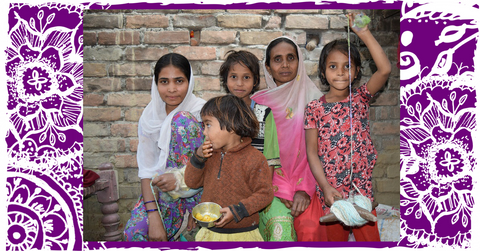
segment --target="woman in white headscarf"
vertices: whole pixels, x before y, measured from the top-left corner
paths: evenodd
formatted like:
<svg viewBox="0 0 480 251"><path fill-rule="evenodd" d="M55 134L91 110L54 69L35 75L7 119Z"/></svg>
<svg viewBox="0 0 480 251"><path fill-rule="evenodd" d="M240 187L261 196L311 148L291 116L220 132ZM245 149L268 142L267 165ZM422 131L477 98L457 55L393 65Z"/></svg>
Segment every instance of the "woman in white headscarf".
<svg viewBox="0 0 480 251"><path fill-rule="evenodd" d="M271 41L267 47L264 65L265 78L268 89L257 92L250 98L257 103L271 108L271 112L265 120L264 154L269 161L275 163L274 159L279 159L280 165L275 167L273 173L274 199L271 205L261 212L259 228L262 235L266 241L322 241L323 231L319 224L319 216L316 212L321 208L315 193L315 180L309 167L306 154L304 122L304 110L308 102L319 98L323 95L306 74L302 52L296 43L288 37L280 37Z"/></svg>
<svg viewBox="0 0 480 251"><path fill-rule="evenodd" d="M142 195L132 211L132 217L127 223L124 234L124 241L173 241L178 239L182 231L186 228L190 230L195 225L191 216L191 209L200 201L201 192L186 198L173 197L168 194L174 191L178 191L182 184L182 178L176 177L192 155L195 148L201 146L203 139L200 111L206 101L193 95L194 84L193 75L189 61L182 54L170 53L161 57L156 63L151 92L151 100L140 117L138 129L139 142L137 152L138 174L141 180ZM177 170L176 174L171 173L170 170Z"/></svg>

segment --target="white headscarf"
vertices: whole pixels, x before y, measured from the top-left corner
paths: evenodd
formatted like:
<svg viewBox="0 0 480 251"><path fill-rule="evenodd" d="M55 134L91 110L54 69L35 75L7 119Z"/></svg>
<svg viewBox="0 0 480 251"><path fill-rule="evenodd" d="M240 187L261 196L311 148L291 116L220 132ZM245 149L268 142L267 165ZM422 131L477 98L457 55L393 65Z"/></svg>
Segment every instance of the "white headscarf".
<svg viewBox="0 0 480 251"><path fill-rule="evenodd" d="M151 100L141 115L139 122L138 131L139 143L137 151L137 160L139 171L138 175L141 179L146 178L151 178L156 174L163 174L166 170L166 163L169 152L169 148L171 137L171 122L174 115L180 111L187 111L191 113L201 122L200 111L206 101L193 95L194 83L193 71L191 69L189 84L186 96L180 105L167 115L165 107L165 103L160 96L153 76L151 91Z"/></svg>

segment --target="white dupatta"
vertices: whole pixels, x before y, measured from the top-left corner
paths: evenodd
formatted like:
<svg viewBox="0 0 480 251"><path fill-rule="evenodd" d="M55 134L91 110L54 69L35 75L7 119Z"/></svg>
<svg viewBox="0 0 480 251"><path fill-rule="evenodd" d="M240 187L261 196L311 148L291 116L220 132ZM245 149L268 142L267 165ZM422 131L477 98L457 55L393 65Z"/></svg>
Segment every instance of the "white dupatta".
<svg viewBox="0 0 480 251"><path fill-rule="evenodd" d="M188 89L186 96L180 105L167 115L165 108L165 103L160 97L154 77L152 81L151 96L151 100L143 112L139 120L138 131L138 135L139 141L137 151L137 161L139 170L138 175L141 179L147 178L151 178L156 174L161 175L167 170L166 163L169 152L169 148L171 137L171 122L174 115L180 111L187 111L191 113L201 122L200 111L206 101L193 95L194 83L193 71L191 71Z"/></svg>

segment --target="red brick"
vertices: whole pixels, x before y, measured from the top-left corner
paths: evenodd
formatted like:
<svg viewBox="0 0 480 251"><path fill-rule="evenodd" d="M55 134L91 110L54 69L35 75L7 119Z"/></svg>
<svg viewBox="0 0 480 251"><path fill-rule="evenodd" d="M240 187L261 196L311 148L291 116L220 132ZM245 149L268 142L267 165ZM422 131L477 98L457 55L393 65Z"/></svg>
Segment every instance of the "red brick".
<svg viewBox="0 0 480 251"><path fill-rule="evenodd" d="M221 66L223 63L223 61L208 61L210 62L206 62L201 65L201 74L206 75L210 75L219 76L219 70Z"/></svg>
<svg viewBox="0 0 480 251"><path fill-rule="evenodd" d="M376 182L376 185L377 191L382 192L400 192L400 183L399 179L376 179L375 184Z"/></svg>
<svg viewBox="0 0 480 251"><path fill-rule="evenodd" d="M138 167L136 156L137 155L131 154L116 154L115 157L114 164L116 168L121 168Z"/></svg>
<svg viewBox="0 0 480 251"><path fill-rule="evenodd" d="M125 111L125 120L127 121L131 121L138 122L143 112L144 108L130 108Z"/></svg>
<svg viewBox="0 0 480 251"><path fill-rule="evenodd" d="M272 40L283 35L284 34L280 31L269 32L257 31L243 31L245 32L240 32L240 43L243 44L250 45L254 45L261 44L266 45Z"/></svg>
<svg viewBox="0 0 480 251"><path fill-rule="evenodd" d="M372 135L399 135L400 128L399 123L400 122L373 122L370 130Z"/></svg>
<svg viewBox="0 0 480 251"><path fill-rule="evenodd" d="M306 43L306 32L287 32L286 31L285 36L292 38L296 43L300 45L305 45ZM302 47L304 46L300 46Z"/></svg>
<svg viewBox="0 0 480 251"><path fill-rule="evenodd" d="M271 10L269 9L227 9L228 14L229 13L240 14L238 13L251 14L267 15L269 14Z"/></svg>
<svg viewBox="0 0 480 251"><path fill-rule="evenodd" d="M264 50L262 49L253 48L243 47L231 47L223 46L218 49L219 51L219 59L224 60L226 59L225 55L228 51L232 50L236 51L243 50L247 51L255 55L259 60L260 61L262 61L264 57Z"/></svg>
<svg viewBox="0 0 480 251"><path fill-rule="evenodd" d="M97 41L97 36L96 32L91 32L85 31L83 34L83 45L86 46L96 45Z"/></svg>
<svg viewBox="0 0 480 251"><path fill-rule="evenodd" d="M102 63L85 63L84 61L83 66L83 73L84 77L105 77L107 74L106 68L106 64Z"/></svg>
<svg viewBox="0 0 480 251"><path fill-rule="evenodd" d="M216 26L216 20L214 16L212 15L175 15L173 18L173 26L176 27L196 28L200 28Z"/></svg>
<svg viewBox="0 0 480 251"><path fill-rule="evenodd" d="M83 27L84 29L93 28L101 29L102 28L107 29L122 28L123 24L123 20L122 15L96 15L86 14L83 18Z"/></svg>
<svg viewBox="0 0 480 251"><path fill-rule="evenodd" d="M288 15L285 20L285 28L288 29L311 29L315 30L324 29L328 29L328 18L324 16L301 15L300 15Z"/></svg>
<svg viewBox="0 0 480 251"><path fill-rule="evenodd" d="M204 47L198 46L194 47L188 46L179 46L173 50L173 52L178 53L185 56L188 60L212 60L216 58L216 49L213 47Z"/></svg>
<svg viewBox="0 0 480 251"><path fill-rule="evenodd" d="M138 146L139 140L137 139L130 139L129 144L129 150L132 152L136 152L138 148Z"/></svg>
<svg viewBox="0 0 480 251"><path fill-rule="evenodd" d="M202 14L208 14L221 13L226 11L222 9L221 9L184 9L183 8L182 13Z"/></svg>
<svg viewBox="0 0 480 251"><path fill-rule="evenodd" d="M304 63L307 75L318 75L318 62L305 61L305 63Z"/></svg>
<svg viewBox="0 0 480 251"><path fill-rule="evenodd" d="M212 98L220 96L225 95L225 93L217 92L203 92L202 95L196 95L199 97L205 100L208 100Z"/></svg>
<svg viewBox="0 0 480 251"><path fill-rule="evenodd" d="M103 101L104 95L96 94L86 94L84 95L83 104L85 106L97 106L103 104Z"/></svg>
<svg viewBox="0 0 480 251"><path fill-rule="evenodd" d="M202 91L206 90L211 91L220 91L221 89L220 85L220 81L218 77L211 78L209 77L196 77L195 80L195 91Z"/></svg>
<svg viewBox="0 0 480 251"><path fill-rule="evenodd" d="M343 30L348 24L348 19L345 15L341 14L343 15L334 16L330 17L330 29L341 29Z"/></svg>
<svg viewBox="0 0 480 251"><path fill-rule="evenodd" d="M113 94L108 95L107 100L107 105L114 106L137 106L144 107L149 103L151 99L151 94L141 93L128 94L122 93L115 93Z"/></svg>
<svg viewBox="0 0 480 251"><path fill-rule="evenodd" d="M151 76L152 74L152 68L151 64L147 63L125 63L123 64L115 64L110 66L109 69L109 74L112 76Z"/></svg>
<svg viewBox="0 0 480 251"><path fill-rule="evenodd" d="M140 44L140 35L139 31L119 31L113 32L107 31L109 32L98 32L98 44L101 45L136 45Z"/></svg>
<svg viewBox="0 0 480 251"><path fill-rule="evenodd" d="M201 37L200 41L201 43L210 44L227 44L234 43L235 41L237 31L220 31L204 30L202 31L201 32Z"/></svg>
<svg viewBox="0 0 480 251"><path fill-rule="evenodd" d="M138 126L137 124L129 123L125 124L124 123L120 124L112 124L110 128L111 128L111 134L112 136L127 137L136 137L137 135L138 130Z"/></svg>
<svg viewBox="0 0 480 251"><path fill-rule="evenodd" d="M387 86L389 90L399 90L400 88L400 79L395 77L390 77L386 85ZM399 69L394 65L392 65L392 69L395 68Z"/></svg>
<svg viewBox="0 0 480 251"><path fill-rule="evenodd" d="M126 90L131 91L149 91L151 90L152 82L152 78L126 78L125 83L126 81Z"/></svg>
<svg viewBox="0 0 480 251"><path fill-rule="evenodd" d="M322 10L312 9L278 9L274 10L274 13L285 14L291 14L302 13L313 14L317 14Z"/></svg>
<svg viewBox="0 0 480 251"><path fill-rule="evenodd" d="M331 32L327 31L322 33L319 45L324 46L330 42L337 39L346 39L347 37L348 36L344 33L346 32Z"/></svg>
<svg viewBox="0 0 480 251"><path fill-rule="evenodd" d="M147 44L189 44L190 42L190 38L189 31L146 31L145 34L144 43Z"/></svg>
<svg viewBox="0 0 480 251"><path fill-rule="evenodd" d="M386 93L388 92L384 92L379 94L371 105L372 106L396 106L398 105L399 93L397 92L392 92Z"/></svg>
<svg viewBox="0 0 480 251"><path fill-rule="evenodd" d="M107 124L105 123L100 123L102 124L96 123L84 123L83 126L83 136L86 137L93 137L104 136L108 136L110 135L110 131Z"/></svg>
<svg viewBox="0 0 480 251"><path fill-rule="evenodd" d="M163 15L127 15L126 18L126 28L133 28L131 29L140 28L164 28L168 27L169 23L169 19L167 16Z"/></svg>
<svg viewBox="0 0 480 251"><path fill-rule="evenodd" d="M344 14L344 11L341 9L323 9L325 10L321 10L321 14L328 15L340 14Z"/></svg>
<svg viewBox="0 0 480 251"><path fill-rule="evenodd" d="M121 117L121 108L114 107L104 108L91 108L85 107L84 110L84 121L116 121L120 119Z"/></svg>
<svg viewBox="0 0 480 251"><path fill-rule="evenodd" d="M265 26L265 29L280 29L281 27L282 21L280 16L272 16L270 18Z"/></svg>
<svg viewBox="0 0 480 251"><path fill-rule="evenodd" d="M136 61L142 61L147 60L152 61L156 61L162 56L168 53L170 53L169 52L168 48L143 47L131 47L126 49L125 55L127 60Z"/></svg>
<svg viewBox="0 0 480 251"><path fill-rule="evenodd" d="M84 92L100 92L107 91L105 92L115 91L119 91L121 88L121 79L119 78L84 78Z"/></svg>
<svg viewBox="0 0 480 251"><path fill-rule="evenodd" d="M94 137L96 138L85 138L84 141L84 152L88 152L92 153L97 152L124 152L126 148L125 147L125 140L121 139L116 139L100 138Z"/></svg>
<svg viewBox="0 0 480 251"><path fill-rule="evenodd" d="M247 29L261 28L262 24L262 16L260 15L219 15L218 17L217 15L218 26L228 28L249 28Z"/></svg>
<svg viewBox="0 0 480 251"><path fill-rule="evenodd" d="M118 61L122 59L123 55L124 54L123 49L119 48L105 47L107 48L97 47L85 47L84 50L83 58L84 62L91 61Z"/></svg>

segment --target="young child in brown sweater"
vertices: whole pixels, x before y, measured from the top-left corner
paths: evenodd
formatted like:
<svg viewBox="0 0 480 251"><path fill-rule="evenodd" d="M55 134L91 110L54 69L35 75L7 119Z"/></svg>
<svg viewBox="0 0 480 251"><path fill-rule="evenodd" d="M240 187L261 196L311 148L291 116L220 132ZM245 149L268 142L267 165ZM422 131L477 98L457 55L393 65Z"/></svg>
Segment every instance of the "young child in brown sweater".
<svg viewBox="0 0 480 251"><path fill-rule="evenodd" d="M231 95L227 95L210 99L204 106L201 111L202 120L205 127L204 131L205 139L203 146L197 149L187 165L185 173L185 181L187 186L191 188L198 188L203 186L202 202L214 202L222 206L221 210L222 216L219 221L215 223L215 227L209 228L201 228L196 236L196 241L264 241L258 229L259 217L258 212L269 204L273 199L272 177L266 159L261 152L251 146L252 137L256 136L258 129L258 122L252 110L238 97Z"/></svg>

